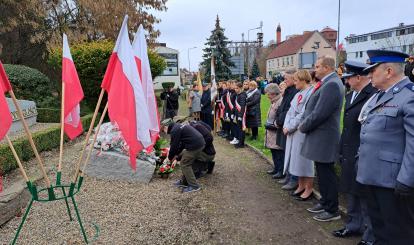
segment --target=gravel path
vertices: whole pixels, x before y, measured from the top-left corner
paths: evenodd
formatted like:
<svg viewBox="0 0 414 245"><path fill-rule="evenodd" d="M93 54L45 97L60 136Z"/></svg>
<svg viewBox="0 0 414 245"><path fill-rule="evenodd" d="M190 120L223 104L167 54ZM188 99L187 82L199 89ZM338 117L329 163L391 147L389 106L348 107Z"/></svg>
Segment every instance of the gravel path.
<svg viewBox="0 0 414 245"><path fill-rule="evenodd" d="M265 172L269 167L263 160L247 148L236 150L222 139L216 139L217 162L214 174L200 180L203 188L199 193L183 194L171 184L180 174L176 174L167 179L155 178L148 185L118 181L106 181L87 177L83 189L76 198L89 236L93 237L98 227L100 231L100 235L95 244L356 244L356 240L342 240L333 238L329 233L330 230L341 226L340 222L323 225L312 220L310 215L305 210L312 203L299 203L291 199L287 193L280 190L280 186L274 183ZM54 202L47 204L35 204L23 229L18 244L82 244L82 238L76 221L70 223L63 202ZM0 244L9 244L22 218L17 217L0 228ZM79 142L66 147L67 152L64 165L67 174L82 146ZM57 153L47 161L57 162Z"/></svg>

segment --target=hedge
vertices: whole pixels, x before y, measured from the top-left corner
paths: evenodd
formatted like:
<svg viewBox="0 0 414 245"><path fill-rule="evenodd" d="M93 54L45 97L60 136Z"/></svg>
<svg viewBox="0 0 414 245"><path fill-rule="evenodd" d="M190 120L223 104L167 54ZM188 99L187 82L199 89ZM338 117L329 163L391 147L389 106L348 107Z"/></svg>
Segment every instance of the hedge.
<svg viewBox="0 0 414 245"><path fill-rule="evenodd" d="M59 123L61 115L60 116L61 111L60 109L48 108L37 108L38 115L37 116L37 122L42 123Z"/></svg>
<svg viewBox="0 0 414 245"><path fill-rule="evenodd" d="M34 141L39 152L52 150L59 147L60 139L60 126L56 126L32 134ZM0 173L6 173L18 167L18 166L10 149L9 148L8 144L2 144L0 147ZM29 142L26 136L13 141L13 144L17 153L21 161L27 161L31 159L35 156L32 150ZM92 120L92 113L81 118L84 130L87 130ZM65 137L65 142L69 139ZM98 120L96 120L96 124Z"/></svg>
<svg viewBox="0 0 414 245"><path fill-rule="evenodd" d="M60 101L58 97L58 93L52 83L46 75L35 69L26 66L20 65L4 64L4 68L13 87L13 91L18 99L27 100L31 100L35 102L38 107L59 107Z"/></svg>

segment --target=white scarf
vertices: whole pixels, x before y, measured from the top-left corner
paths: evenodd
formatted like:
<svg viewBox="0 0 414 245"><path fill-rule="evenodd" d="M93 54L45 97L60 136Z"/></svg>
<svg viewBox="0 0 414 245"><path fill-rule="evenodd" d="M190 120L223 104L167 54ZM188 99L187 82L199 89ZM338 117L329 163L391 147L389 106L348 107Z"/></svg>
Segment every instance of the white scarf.
<svg viewBox="0 0 414 245"><path fill-rule="evenodd" d="M250 98L258 89L257 88L252 91L248 91L247 94L247 98Z"/></svg>

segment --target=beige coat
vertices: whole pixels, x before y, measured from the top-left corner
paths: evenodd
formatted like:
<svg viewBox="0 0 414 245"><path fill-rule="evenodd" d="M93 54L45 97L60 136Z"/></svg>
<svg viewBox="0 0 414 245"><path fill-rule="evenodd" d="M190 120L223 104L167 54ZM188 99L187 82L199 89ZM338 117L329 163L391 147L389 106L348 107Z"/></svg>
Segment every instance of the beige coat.
<svg viewBox="0 0 414 245"><path fill-rule="evenodd" d="M279 95L272 100L272 103L269 109L267 118L266 123L271 123L275 125L276 127L276 112L283 98ZM273 130L267 130L266 128L265 133L264 146L269 149L283 149L276 144L277 131Z"/></svg>

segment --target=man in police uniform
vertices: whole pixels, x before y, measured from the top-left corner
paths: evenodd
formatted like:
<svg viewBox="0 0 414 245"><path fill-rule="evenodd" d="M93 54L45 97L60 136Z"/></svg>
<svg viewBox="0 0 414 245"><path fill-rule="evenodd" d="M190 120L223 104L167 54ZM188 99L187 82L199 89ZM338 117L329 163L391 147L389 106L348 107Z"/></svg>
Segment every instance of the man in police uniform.
<svg viewBox="0 0 414 245"><path fill-rule="evenodd" d="M358 244L373 244L374 240L372 229L367 212L366 203L363 193L360 192L360 184L356 182L356 171L355 167L357 154L359 146L361 125L358 118L362 108L366 101L375 94L376 90L372 86L368 77L368 73L363 71L368 65L363 63L352 61L345 61L346 74L345 72L342 77L353 91L346 95L346 100L343 121L343 128L340 143L340 163L341 167L340 190L347 194L347 213L348 219L344 227L333 232L334 236L342 238L353 236L358 236L363 233L362 239Z"/></svg>
<svg viewBox="0 0 414 245"><path fill-rule="evenodd" d="M360 138L359 159L357 163L357 181L366 187L366 196L369 216L372 224L375 238L375 244L390 244L394 245L413 244L414 240L414 85L404 74L404 60L409 56L400 52L381 50L367 50L372 65L366 68L372 81L373 86L380 91L363 106L359 119L362 124Z"/></svg>

